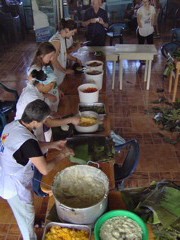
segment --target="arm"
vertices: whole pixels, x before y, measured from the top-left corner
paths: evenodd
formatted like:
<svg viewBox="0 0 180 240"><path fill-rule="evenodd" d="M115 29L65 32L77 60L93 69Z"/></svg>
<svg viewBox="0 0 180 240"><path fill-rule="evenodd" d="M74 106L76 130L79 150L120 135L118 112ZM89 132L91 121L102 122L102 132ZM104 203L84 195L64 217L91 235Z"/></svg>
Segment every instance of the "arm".
<svg viewBox="0 0 180 240"><path fill-rule="evenodd" d="M64 125L71 123L75 125L76 125L78 124L80 120L79 117L72 117L61 119L51 119L50 117L46 119L45 125L48 127L56 127Z"/></svg>
<svg viewBox="0 0 180 240"><path fill-rule="evenodd" d="M143 28L142 27L141 21L142 15L140 15L137 11L137 21L139 28Z"/></svg>
<svg viewBox="0 0 180 240"><path fill-rule="evenodd" d="M82 26L85 27L92 23L96 23L96 19L94 18L92 18L88 20L82 22Z"/></svg>
<svg viewBox="0 0 180 240"><path fill-rule="evenodd" d="M81 66L82 64L81 60L80 60L73 56L69 54L67 54L67 59L75 62L80 64Z"/></svg>
<svg viewBox="0 0 180 240"><path fill-rule="evenodd" d="M151 22L152 27L155 23L155 12L152 16L151 21Z"/></svg>
<svg viewBox="0 0 180 240"><path fill-rule="evenodd" d="M74 155L73 151L69 148L65 146L61 151L60 154L51 161L47 162L47 159L43 156L37 157L33 157L29 159L43 175L47 175L60 161L66 157L71 156L69 155Z"/></svg>
<svg viewBox="0 0 180 240"><path fill-rule="evenodd" d="M59 62L58 59L58 57L60 53L60 41L53 41L51 42L56 49L56 52L53 58L52 62L53 66L62 72L66 74L73 74L74 72L73 70L69 69L67 69L63 67L62 66Z"/></svg>
<svg viewBox="0 0 180 240"><path fill-rule="evenodd" d="M108 28L108 23L104 22L105 21L101 18L99 18L99 23L103 25L104 28Z"/></svg>

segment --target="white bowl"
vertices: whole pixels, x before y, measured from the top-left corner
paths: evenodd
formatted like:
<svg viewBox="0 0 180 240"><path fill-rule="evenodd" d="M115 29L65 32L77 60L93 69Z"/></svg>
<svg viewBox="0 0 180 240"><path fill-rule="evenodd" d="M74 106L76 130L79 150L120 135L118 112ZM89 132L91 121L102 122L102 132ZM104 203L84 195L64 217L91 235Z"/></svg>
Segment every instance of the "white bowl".
<svg viewBox="0 0 180 240"><path fill-rule="evenodd" d="M87 103L89 103L98 102L99 96L99 89L97 85L92 83L85 83L87 84L83 84L78 87L78 90L80 102ZM96 92L88 93L86 93L82 92L86 89L88 88L96 88L97 90Z"/></svg>
<svg viewBox="0 0 180 240"><path fill-rule="evenodd" d="M91 71L93 70L87 69L85 72L85 76L87 84L88 83L95 83L98 87L100 91L102 89L103 81L103 71L95 70ZM99 72L99 74L94 74L96 75L92 74L87 74L95 71Z"/></svg>
<svg viewBox="0 0 180 240"><path fill-rule="evenodd" d="M94 70L103 71L103 62L98 60L92 60L87 62L86 61L86 65L87 71L88 69L92 71ZM95 63L95 62L102 65L96 66L89 66L89 64Z"/></svg>
<svg viewBox="0 0 180 240"><path fill-rule="evenodd" d="M93 124L95 125L87 126L80 126L76 125L75 127L76 131L83 133L89 133L96 132L98 130L99 124L99 116L96 112L90 111L83 111L85 112L81 112L81 116L93 117L97 119L98 120L97 123ZM78 113L77 116L80 116Z"/></svg>

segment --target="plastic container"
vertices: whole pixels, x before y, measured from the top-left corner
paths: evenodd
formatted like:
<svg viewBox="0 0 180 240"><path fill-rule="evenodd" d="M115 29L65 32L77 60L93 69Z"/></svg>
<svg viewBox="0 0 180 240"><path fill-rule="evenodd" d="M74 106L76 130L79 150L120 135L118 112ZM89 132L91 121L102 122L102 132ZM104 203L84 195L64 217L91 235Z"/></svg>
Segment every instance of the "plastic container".
<svg viewBox="0 0 180 240"><path fill-rule="evenodd" d="M99 96L99 89L97 85L96 84L88 83L87 84L83 84L78 87L78 90L80 102L85 103L89 103L98 102ZM97 91L89 93L82 92L86 89L88 88L96 88L97 90Z"/></svg>
<svg viewBox="0 0 180 240"><path fill-rule="evenodd" d="M98 121L94 124L90 126L82 126L76 125L74 126L76 130L77 131L83 133L89 133L96 132L98 130L99 124L99 116L96 112L90 111L85 111L81 113L81 116L92 117L96 118L97 120ZM80 116L78 113L77 116Z"/></svg>
<svg viewBox="0 0 180 240"><path fill-rule="evenodd" d="M126 216L130 218L136 222L137 223L138 223L141 228L143 233L142 236L142 240L148 240L148 231L146 225L142 219L140 217L133 213L129 211L123 210L112 210L114 211L110 211L104 214L96 221L94 230L95 240L100 240L99 234L101 226L109 219L118 216Z"/></svg>
<svg viewBox="0 0 180 240"><path fill-rule="evenodd" d="M79 230L85 230L89 232L89 240L91 239L91 228L89 226L85 225L79 225L75 224L63 223L52 222L48 223L45 227L43 235L42 240L46 240L45 239L46 232L47 233L49 232L51 227L55 226L59 226L63 228L69 228Z"/></svg>
<svg viewBox="0 0 180 240"><path fill-rule="evenodd" d="M89 83L93 83L97 85L100 91L102 89L103 81L103 71L99 71L93 70L94 71L90 70L86 70L85 73L86 82ZM93 72L97 72L97 74L93 74Z"/></svg>
<svg viewBox="0 0 180 240"><path fill-rule="evenodd" d="M96 60L92 60L87 62L86 61L86 65L85 63L87 69L91 71L95 70L99 71L103 71L103 65L104 65L102 61ZM100 66L91 66L89 65L93 65L91 64L97 65L96 64Z"/></svg>

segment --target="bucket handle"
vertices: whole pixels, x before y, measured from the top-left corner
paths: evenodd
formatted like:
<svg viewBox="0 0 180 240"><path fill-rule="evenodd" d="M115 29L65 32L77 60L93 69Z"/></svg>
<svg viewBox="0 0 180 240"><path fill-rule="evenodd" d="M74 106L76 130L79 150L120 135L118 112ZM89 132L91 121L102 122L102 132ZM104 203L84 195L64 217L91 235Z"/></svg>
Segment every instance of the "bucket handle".
<svg viewBox="0 0 180 240"><path fill-rule="evenodd" d="M87 165L89 165L89 163L96 164L98 168L100 168L100 164L96 162L90 161L89 162L88 160Z"/></svg>

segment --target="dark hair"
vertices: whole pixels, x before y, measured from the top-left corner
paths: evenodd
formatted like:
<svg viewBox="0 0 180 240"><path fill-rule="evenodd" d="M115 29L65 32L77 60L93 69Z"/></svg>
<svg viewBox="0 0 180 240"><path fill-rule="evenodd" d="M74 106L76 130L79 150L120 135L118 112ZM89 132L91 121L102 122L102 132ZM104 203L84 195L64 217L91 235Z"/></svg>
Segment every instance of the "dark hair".
<svg viewBox="0 0 180 240"><path fill-rule="evenodd" d="M39 71L35 69L31 72L31 76L36 79L41 81L45 81L47 77L47 73L46 75L43 70L39 70ZM35 85L39 82L37 81L35 81L34 84Z"/></svg>
<svg viewBox="0 0 180 240"><path fill-rule="evenodd" d="M56 50L54 46L49 42L43 42L45 43L41 43L38 48L36 52L33 60L31 65L35 64L41 67L44 66L42 59L41 55L42 56L46 56L45 55L50 53L52 52L56 52Z"/></svg>
<svg viewBox="0 0 180 240"><path fill-rule="evenodd" d="M62 31L60 30L67 28L70 30L74 30L77 29L77 24L74 20L70 19L66 20L65 19L61 19L61 20L58 25L58 31Z"/></svg>
<svg viewBox="0 0 180 240"><path fill-rule="evenodd" d="M33 121L41 122L42 121L49 115L50 115L51 111L49 106L42 100L40 98L29 103L26 107L22 115L21 120L25 123L31 123Z"/></svg>

